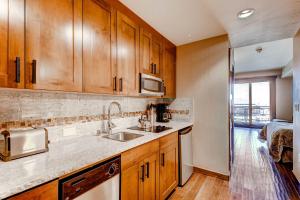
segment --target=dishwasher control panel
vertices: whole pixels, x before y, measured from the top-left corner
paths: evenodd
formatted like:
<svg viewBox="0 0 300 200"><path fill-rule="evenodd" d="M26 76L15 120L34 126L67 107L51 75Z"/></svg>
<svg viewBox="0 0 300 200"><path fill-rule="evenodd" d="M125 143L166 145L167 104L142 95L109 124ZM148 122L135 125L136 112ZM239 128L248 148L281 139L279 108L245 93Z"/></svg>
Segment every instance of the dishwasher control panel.
<svg viewBox="0 0 300 200"><path fill-rule="evenodd" d="M60 194L59 196L61 200L69 200L74 199L79 196L87 192L97 186L107 181L113 177L119 174L120 174L121 161L120 157L117 157L102 163L96 165L86 169L82 171L60 180L59 186Z"/></svg>

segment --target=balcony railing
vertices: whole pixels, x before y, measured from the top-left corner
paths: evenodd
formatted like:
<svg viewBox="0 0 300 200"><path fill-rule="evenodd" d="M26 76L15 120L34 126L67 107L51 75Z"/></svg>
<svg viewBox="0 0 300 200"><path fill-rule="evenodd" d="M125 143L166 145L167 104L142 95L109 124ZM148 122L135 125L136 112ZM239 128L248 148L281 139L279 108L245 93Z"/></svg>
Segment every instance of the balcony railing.
<svg viewBox="0 0 300 200"><path fill-rule="evenodd" d="M270 106L264 106L252 105L252 124L264 124L270 121ZM237 123L242 123L249 124L250 122L249 105L247 104L235 104L234 107L234 121Z"/></svg>

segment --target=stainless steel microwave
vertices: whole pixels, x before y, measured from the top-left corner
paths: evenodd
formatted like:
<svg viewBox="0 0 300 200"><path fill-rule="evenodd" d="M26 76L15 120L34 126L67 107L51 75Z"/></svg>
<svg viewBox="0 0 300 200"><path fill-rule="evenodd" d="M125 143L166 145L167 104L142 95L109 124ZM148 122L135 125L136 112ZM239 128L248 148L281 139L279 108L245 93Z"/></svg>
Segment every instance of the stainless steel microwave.
<svg viewBox="0 0 300 200"><path fill-rule="evenodd" d="M141 73L140 76L140 94L144 96L163 96L164 94L164 84L162 79L157 77Z"/></svg>

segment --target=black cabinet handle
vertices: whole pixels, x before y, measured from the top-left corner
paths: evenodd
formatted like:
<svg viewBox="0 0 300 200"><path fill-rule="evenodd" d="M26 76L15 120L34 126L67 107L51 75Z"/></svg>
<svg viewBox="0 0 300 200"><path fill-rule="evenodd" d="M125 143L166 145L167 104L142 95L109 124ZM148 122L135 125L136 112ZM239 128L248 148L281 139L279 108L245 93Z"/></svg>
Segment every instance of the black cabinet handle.
<svg viewBox="0 0 300 200"><path fill-rule="evenodd" d="M162 153L162 157L161 164L163 166L165 166L165 155L166 154Z"/></svg>
<svg viewBox="0 0 300 200"><path fill-rule="evenodd" d="M154 71L154 65L155 64L151 63L151 72L153 75Z"/></svg>
<svg viewBox="0 0 300 200"><path fill-rule="evenodd" d="M32 60L32 83L35 84L36 82L36 69L37 61L36 60Z"/></svg>
<svg viewBox="0 0 300 200"><path fill-rule="evenodd" d="M119 89L121 93L123 90L123 78L120 78L119 81Z"/></svg>
<svg viewBox="0 0 300 200"><path fill-rule="evenodd" d="M156 74L156 64L154 64L154 74Z"/></svg>
<svg viewBox="0 0 300 200"><path fill-rule="evenodd" d="M144 166L143 164L141 167L141 179L143 183L144 181L145 175L145 171Z"/></svg>
<svg viewBox="0 0 300 200"><path fill-rule="evenodd" d="M149 178L150 174L149 163L148 161L146 164L146 177Z"/></svg>
<svg viewBox="0 0 300 200"><path fill-rule="evenodd" d="M116 91L117 89L117 82L116 84L117 80L117 78L116 75L113 79L113 91Z"/></svg>
<svg viewBox="0 0 300 200"><path fill-rule="evenodd" d="M16 83L20 83L20 57L16 57L15 63L16 65L16 81L15 79Z"/></svg>

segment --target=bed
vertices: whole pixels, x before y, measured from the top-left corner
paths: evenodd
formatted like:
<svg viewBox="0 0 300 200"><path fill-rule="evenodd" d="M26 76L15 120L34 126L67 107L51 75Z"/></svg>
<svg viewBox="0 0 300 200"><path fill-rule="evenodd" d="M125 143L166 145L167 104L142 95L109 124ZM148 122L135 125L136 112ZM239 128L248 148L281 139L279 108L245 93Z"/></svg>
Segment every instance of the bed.
<svg viewBox="0 0 300 200"><path fill-rule="evenodd" d="M270 154L273 158L275 162L280 162L280 161L284 163L292 162L293 160L293 123L291 123L283 121L272 121L265 126L260 133L259 138L267 141L267 143L269 150Z"/></svg>

